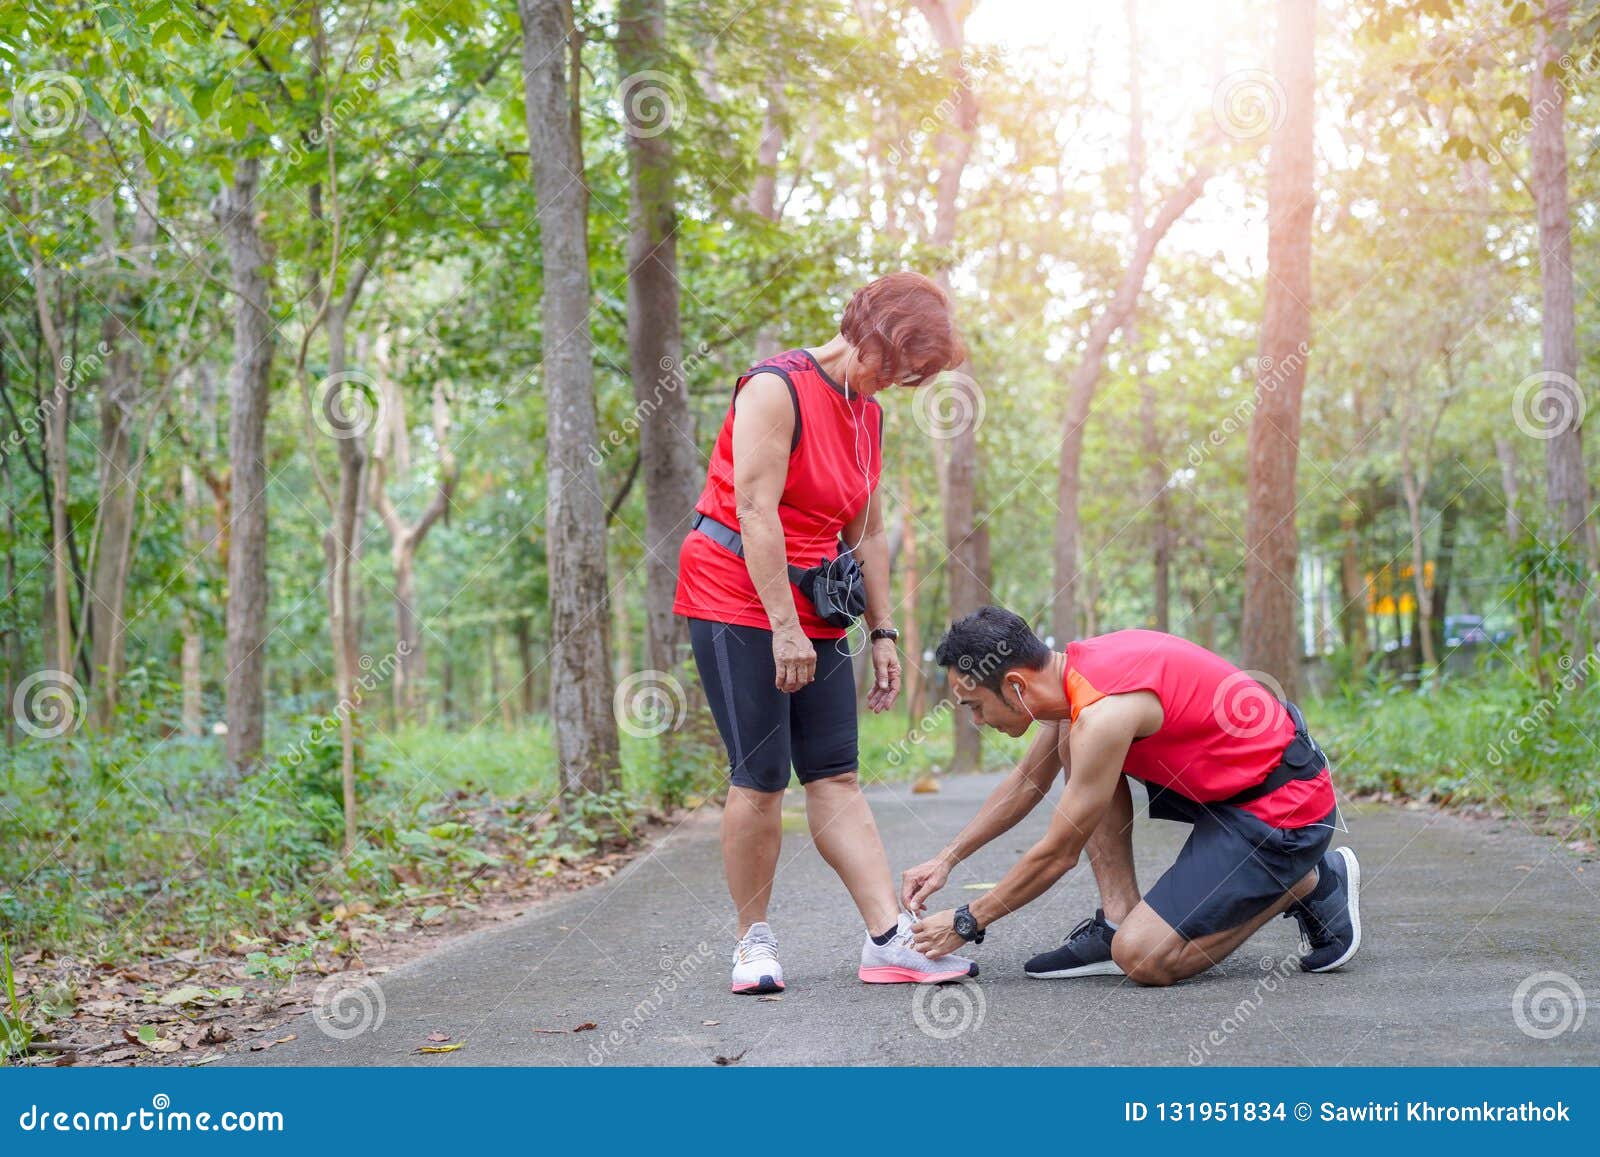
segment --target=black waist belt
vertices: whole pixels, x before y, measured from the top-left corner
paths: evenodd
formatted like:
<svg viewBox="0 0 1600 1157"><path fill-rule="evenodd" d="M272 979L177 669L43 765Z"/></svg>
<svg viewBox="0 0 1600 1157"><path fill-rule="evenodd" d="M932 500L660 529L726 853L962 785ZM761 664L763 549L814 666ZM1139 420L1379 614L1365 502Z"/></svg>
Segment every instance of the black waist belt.
<svg viewBox="0 0 1600 1157"><path fill-rule="evenodd" d="M1327 759L1321 748L1310 735L1303 714L1295 704L1284 700L1283 704L1294 726L1294 736L1288 745L1279 763L1262 782L1245 789L1223 800L1213 801L1213 805L1237 806L1258 799L1293 781L1315 779L1327 766Z"/></svg>
<svg viewBox="0 0 1600 1157"><path fill-rule="evenodd" d="M701 512L696 512L691 522L691 530L701 533L740 558L746 557L740 532ZM790 581L798 584L806 571L789 563L788 570Z"/></svg>

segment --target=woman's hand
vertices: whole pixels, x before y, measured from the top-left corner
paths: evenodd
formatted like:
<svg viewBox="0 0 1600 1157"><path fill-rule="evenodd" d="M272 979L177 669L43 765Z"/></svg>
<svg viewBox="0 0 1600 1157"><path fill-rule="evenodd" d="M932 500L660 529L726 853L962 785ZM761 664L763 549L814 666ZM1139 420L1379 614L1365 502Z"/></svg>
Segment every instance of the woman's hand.
<svg viewBox="0 0 1600 1157"><path fill-rule="evenodd" d="M867 696L867 704L874 713L881 713L890 709L894 704L901 688L901 670L895 641L891 639L878 639L873 642L871 655L875 678L874 686Z"/></svg>
<svg viewBox="0 0 1600 1157"><path fill-rule="evenodd" d="M817 658L815 648L799 626L795 625L777 629L773 633L773 654L776 673L775 685L782 693L793 693L814 681Z"/></svg>

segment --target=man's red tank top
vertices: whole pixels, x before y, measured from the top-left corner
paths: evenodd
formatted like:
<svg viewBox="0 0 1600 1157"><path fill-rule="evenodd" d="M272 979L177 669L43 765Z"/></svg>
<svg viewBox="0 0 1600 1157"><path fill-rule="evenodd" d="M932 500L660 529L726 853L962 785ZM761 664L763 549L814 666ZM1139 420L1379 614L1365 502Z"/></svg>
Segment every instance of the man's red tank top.
<svg viewBox="0 0 1600 1157"><path fill-rule="evenodd" d="M1254 678L1216 654L1182 638L1156 631L1129 629L1076 641L1068 644L1065 688L1074 721L1082 710L1103 696L1148 690L1160 698L1164 722L1154 734L1133 741L1123 767L1127 775L1202 803L1220 801L1261 782L1278 764L1294 733L1294 724L1277 698ZM1336 801L1327 770L1312 779L1293 781L1240 807L1280 830L1318 823L1332 811Z"/></svg>
<svg viewBox="0 0 1600 1157"><path fill-rule="evenodd" d="M864 509L881 476L882 411L876 400L847 395L844 387L829 377L806 350L784 352L748 370L735 384L734 397L756 373L773 373L786 381L796 410L795 430L779 512L789 564L807 569L835 556L842 527ZM770 629L770 622L743 560L698 531L690 531L680 549L675 612L687 617ZM730 404L710 458L706 485L694 509L734 529L739 529L734 486L733 449L734 405ZM800 624L809 638L839 638L845 632L820 620L809 600L791 584Z"/></svg>

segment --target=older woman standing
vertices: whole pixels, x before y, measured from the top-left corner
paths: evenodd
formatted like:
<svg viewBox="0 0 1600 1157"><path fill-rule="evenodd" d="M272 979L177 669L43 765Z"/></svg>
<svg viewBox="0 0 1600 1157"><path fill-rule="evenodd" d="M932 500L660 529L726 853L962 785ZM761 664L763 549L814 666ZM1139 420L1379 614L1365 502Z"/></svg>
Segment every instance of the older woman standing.
<svg viewBox="0 0 1600 1157"><path fill-rule="evenodd" d="M693 525L681 548L676 611L688 618L696 664L730 761L731 784L722 824L724 866L740 929L731 982L733 993L768 993L785 987L776 942L766 919L782 837L780 805L793 768L805 790L808 822L817 849L843 881L867 926L858 976L868 983L934 983L977 974L977 965L956 956L931 961L911 947L911 919L900 912L881 839L858 781L856 694L843 628L826 619L792 578L848 549L862 566L875 681L867 703L877 713L891 708L901 688L881 502L874 495L881 472L882 411L875 395L894 385L911 387L960 362L963 352L944 292L922 275L902 271L872 282L851 297L836 336L820 347L789 350L753 367L740 377L712 454Z"/></svg>

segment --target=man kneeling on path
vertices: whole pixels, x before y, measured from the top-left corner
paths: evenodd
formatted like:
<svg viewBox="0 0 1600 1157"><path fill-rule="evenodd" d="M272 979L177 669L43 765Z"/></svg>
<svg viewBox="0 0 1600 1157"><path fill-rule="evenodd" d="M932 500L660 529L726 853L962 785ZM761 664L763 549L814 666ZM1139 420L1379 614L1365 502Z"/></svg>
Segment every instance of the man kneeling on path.
<svg viewBox="0 0 1600 1157"><path fill-rule="evenodd" d="M1302 928L1304 971L1325 972L1345 965L1360 947L1359 864L1348 846L1329 850L1338 811L1327 764L1297 708L1280 701L1255 678L1198 645L1158 631L1126 630L1070 643L1064 653L1051 651L1018 615L991 605L955 623L937 648L937 662L949 670L953 693L979 723L1018 737L1037 721L1043 728L1013 773L994 790L972 821L939 856L903 874L902 901L916 915L946 882L953 866L1014 826L1045 797L1059 768L1067 781L1047 832L991 891L967 905L925 917L914 928L916 949L935 959L970 941L981 942L990 924L1042 895L1087 853L1103 906L1055 948L1026 962L1029 977L1050 978L1123 973L1142 985L1170 985L1217 965L1276 914L1294 915ZM1136 882L1131 839L1133 816L1129 777L1147 785L1152 817L1188 823L1194 828L1176 861L1142 898Z"/></svg>

